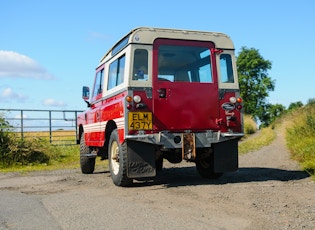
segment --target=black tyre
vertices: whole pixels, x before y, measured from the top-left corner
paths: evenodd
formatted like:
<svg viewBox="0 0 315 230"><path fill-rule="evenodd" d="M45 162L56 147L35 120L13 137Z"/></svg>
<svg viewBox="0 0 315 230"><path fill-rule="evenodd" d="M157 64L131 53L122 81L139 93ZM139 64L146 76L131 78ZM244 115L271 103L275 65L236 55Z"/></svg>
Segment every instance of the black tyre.
<svg viewBox="0 0 315 230"><path fill-rule="evenodd" d="M81 172L84 174L91 174L94 172L95 166L95 157L89 157L85 155L90 154L90 148L87 146L86 146L84 138L84 133L82 133L80 140L80 162Z"/></svg>
<svg viewBox="0 0 315 230"><path fill-rule="evenodd" d="M133 180L127 177L127 144L125 143L124 142L121 146L120 144L117 129L114 129L110 135L108 151L109 161L109 167L111 175L112 180L115 185L124 187L129 186L132 184Z"/></svg>
<svg viewBox="0 0 315 230"><path fill-rule="evenodd" d="M200 159L196 159L196 166L197 170L200 175L201 176L205 178L212 179L217 179L223 175L223 173L218 173L214 172L214 164L213 155L211 154L212 155L205 158Z"/></svg>
<svg viewBox="0 0 315 230"><path fill-rule="evenodd" d="M157 171L161 171L163 167L163 157L162 156L160 157L155 161L156 169Z"/></svg>

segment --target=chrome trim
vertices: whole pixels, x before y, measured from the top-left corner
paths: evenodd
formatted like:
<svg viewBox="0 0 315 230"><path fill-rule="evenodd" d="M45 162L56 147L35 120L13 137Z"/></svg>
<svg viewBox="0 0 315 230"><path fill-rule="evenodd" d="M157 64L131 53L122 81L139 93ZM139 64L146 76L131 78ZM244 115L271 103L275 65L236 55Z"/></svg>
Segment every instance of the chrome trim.
<svg viewBox="0 0 315 230"><path fill-rule="evenodd" d="M95 154L81 154L80 157L82 156L87 157L94 158L98 156Z"/></svg>
<svg viewBox="0 0 315 230"><path fill-rule="evenodd" d="M245 135L242 133L222 133L220 134L224 137L242 137Z"/></svg>

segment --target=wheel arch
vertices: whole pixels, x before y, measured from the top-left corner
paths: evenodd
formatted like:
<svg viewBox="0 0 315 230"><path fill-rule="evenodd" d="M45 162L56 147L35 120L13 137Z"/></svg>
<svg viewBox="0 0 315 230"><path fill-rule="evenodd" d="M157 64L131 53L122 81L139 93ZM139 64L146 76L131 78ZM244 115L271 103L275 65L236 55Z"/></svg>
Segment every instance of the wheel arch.
<svg viewBox="0 0 315 230"><path fill-rule="evenodd" d="M78 132L77 137L77 144L80 144L81 137L84 131L83 125L81 124L80 123Z"/></svg>
<svg viewBox="0 0 315 230"><path fill-rule="evenodd" d="M104 147L107 148L108 148L108 147L110 136L113 130L117 129L117 123L116 125L115 121L111 120L107 122L105 129L105 140Z"/></svg>

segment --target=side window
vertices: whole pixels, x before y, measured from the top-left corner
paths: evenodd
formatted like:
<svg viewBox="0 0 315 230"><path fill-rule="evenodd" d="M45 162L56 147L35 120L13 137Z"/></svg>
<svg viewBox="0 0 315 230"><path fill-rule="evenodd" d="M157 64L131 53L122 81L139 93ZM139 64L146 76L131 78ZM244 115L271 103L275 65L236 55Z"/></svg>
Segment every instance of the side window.
<svg viewBox="0 0 315 230"><path fill-rule="evenodd" d="M147 81L148 79L148 51L144 49L136 49L134 52L134 57L133 70L133 74L132 79L135 80Z"/></svg>
<svg viewBox="0 0 315 230"><path fill-rule="evenodd" d="M108 90L113 88L116 86L120 85L124 80L125 59L125 56L122 56L110 64L109 69L108 86Z"/></svg>
<svg viewBox="0 0 315 230"><path fill-rule="evenodd" d="M104 69L102 69L96 73L95 82L94 86L93 93L92 97L96 97L97 95L102 94L103 90L103 79Z"/></svg>
<svg viewBox="0 0 315 230"><path fill-rule="evenodd" d="M234 77L232 64L232 60L230 55L228 54L221 54L220 57L220 70L221 82L224 83L234 83Z"/></svg>

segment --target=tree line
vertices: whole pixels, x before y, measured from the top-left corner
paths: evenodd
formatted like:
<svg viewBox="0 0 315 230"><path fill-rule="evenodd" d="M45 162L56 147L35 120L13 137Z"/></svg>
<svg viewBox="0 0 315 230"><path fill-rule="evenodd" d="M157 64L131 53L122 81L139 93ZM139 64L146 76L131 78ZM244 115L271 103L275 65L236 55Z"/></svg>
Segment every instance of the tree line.
<svg viewBox="0 0 315 230"><path fill-rule="evenodd" d="M237 68L239 80L240 94L243 100L244 109L244 113L252 116L257 122L259 121L263 127L269 126L276 119L286 112L303 106L302 101L292 102L287 109L283 104L274 104L268 103L267 99L270 92L275 90L275 81L268 74L268 70L271 70L272 66L272 62L263 58L260 53L258 49L252 48L242 47L237 57ZM308 104L315 103L315 99L309 99Z"/></svg>

